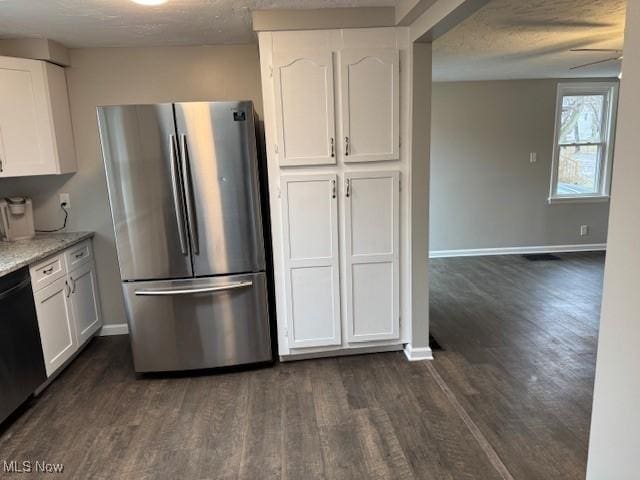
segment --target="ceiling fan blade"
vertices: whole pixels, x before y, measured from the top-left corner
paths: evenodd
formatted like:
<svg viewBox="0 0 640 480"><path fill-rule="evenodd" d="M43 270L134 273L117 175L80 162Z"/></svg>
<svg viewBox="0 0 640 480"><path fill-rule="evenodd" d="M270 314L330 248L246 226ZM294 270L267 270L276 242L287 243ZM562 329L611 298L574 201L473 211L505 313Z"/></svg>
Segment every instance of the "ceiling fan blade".
<svg viewBox="0 0 640 480"><path fill-rule="evenodd" d="M617 56L619 57L613 57L602 60L591 62L574 67L571 67L570 70L574 70L583 68L591 66L608 62L613 61L619 60L623 57Z"/></svg>
<svg viewBox="0 0 640 480"><path fill-rule="evenodd" d="M609 22L563 19L542 18L530 19L516 18L508 20L503 23L524 28L558 29L577 28L610 28L616 25Z"/></svg>
<svg viewBox="0 0 640 480"><path fill-rule="evenodd" d="M609 52L622 53L622 50L616 49L608 49L588 48L576 48L574 49L570 49L571 52Z"/></svg>

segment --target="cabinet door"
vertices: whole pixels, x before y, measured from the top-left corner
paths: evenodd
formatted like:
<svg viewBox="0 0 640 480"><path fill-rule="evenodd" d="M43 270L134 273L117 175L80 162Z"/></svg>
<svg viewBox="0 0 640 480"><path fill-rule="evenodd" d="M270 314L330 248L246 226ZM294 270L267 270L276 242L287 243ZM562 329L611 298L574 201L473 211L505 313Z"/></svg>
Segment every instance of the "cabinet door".
<svg viewBox="0 0 640 480"><path fill-rule="evenodd" d="M332 52L323 50L300 53L280 53L274 57L274 73L277 126L278 132L278 151L280 166L296 165L336 164L335 141L334 96Z"/></svg>
<svg viewBox="0 0 640 480"><path fill-rule="evenodd" d="M66 278L63 277L35 293L34 295L41 339L47 375L49 376L65 363L75 352L78 348L70 298L71 289Z"/></svg>
<svg viewBox="0 0 640 480"><path fill-rule="evenodd" d="M44 68L39 61L0 57L0 177L51 173L56 160L52 155L52 139L49 129L49 118L47 104Z"/></svg>
<svg viewBox="0 0 640 480"><path fill-rule="evenodd" d="M287 175L281 177L283 226L288 338L290 348L336 345L341 344L339 282L336 175Z"/></svg>
<svg viewBox="0 0 640 480"><path fill-rule="evenodd" d="M341 121L343 132L343 153L345 162L360 162L390 160L399 160L399 50L387 49L345 49L340 52L341 98Z"/></svg>
<svg viewBox="0 0 640 480"><path fill-rule="evenodd" d="M399 172L386 172L346 173L345 232L346 275L346 296L348 335L348 342L361 342L377 340L399 339Z"/></svg>
<svg viewBox="0 0 640 480"><path fill-rule="evenodd" d="M69 282L71 286L71 301L73 316L75 323L78 345L85 343L102 325L99 305L98 300L98 293L95 270L92 262L80 267L73 271L69 275Z"/></svg>

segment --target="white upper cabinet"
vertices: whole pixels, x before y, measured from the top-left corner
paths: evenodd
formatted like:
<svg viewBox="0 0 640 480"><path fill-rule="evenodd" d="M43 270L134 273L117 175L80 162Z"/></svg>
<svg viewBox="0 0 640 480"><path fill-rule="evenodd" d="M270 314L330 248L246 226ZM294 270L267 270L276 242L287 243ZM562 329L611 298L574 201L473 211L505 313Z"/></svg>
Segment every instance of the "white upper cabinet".
<svg viewBox="0 0 640 480"><path fill-rule="evenodd" d="M0 56L0 177L57 174L73 172L77 170L64 68L41 61Z"/></svg>
<svg viewBox="0 0 640 480"><path fill-rule="evenodd" d="M342 151L344 162L367 162L399 159L399 52L395 49L358 48L341 50L339 56L340 69L341 97Z"/></svg>
<svg viewBox="0 0 640 480"><path fill-rule="evenodd" d="M275 88L276 118L278 134L277 154L280 166L330 164L336 164L336 145L334 109L334 94L332 52L328 50L311 50L303 52L279 52L274 59L273 71Z"/></svg>
<svg viewBox="0 0 640 480"><path fill-rule="evenodd" d="M345 231L347 334L349 343L399 339L399 171L391 172L361 172L347 173L345 181Z"/></svg>
<svg viewBox="0 0 640 480"><path fill-rule="evenodd" d="M321 175L287 175L281 177L284 248L284 267L289 347L294 348L339 345L341 341L338 227L337 212L337 179L335 174Z"/></svg>

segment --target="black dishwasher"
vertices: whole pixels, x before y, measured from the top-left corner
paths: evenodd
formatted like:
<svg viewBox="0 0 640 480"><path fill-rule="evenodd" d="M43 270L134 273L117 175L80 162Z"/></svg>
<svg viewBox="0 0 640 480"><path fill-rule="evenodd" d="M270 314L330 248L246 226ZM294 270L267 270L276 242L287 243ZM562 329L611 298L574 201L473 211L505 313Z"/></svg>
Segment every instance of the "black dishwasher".
<svg viewBox="0 0 640 480"><path fill-rule="evenodd" d="M0 277L0 422L2 422L41 385L46 381L46 374L34 301L28 267Z"/></svg>

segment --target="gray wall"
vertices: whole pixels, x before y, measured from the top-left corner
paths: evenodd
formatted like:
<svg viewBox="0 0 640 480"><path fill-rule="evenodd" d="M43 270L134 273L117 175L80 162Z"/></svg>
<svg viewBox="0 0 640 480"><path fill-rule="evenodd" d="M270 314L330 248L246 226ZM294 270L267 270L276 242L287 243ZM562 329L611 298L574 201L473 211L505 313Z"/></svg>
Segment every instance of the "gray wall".
<svg viewBox="0 0 640 480"><path fill-rule="evenodd" d="M258 53L256 45L234 46L79 49L71 50L71 67L67 69L67 79L79 171L72 175L0 179L0 195L21 194L32 196L34 202L36 226L40 228L51 228L61 224L63 216L60 210L58 196L60 192L70 192L72 206L68 227L69 231L86 230L95 231L94 247L103 316L106 324L125 323L116 252L97 126L96 109L97 105L166 102L170 101L247 99L254 101L258 114L262 116Z"/></svg>
<svg viewBox="0 0 640 480"><path fill-rule="evenodd" d="M486 248L592 244L606 243L609 203L601 203L549 205L548 200L554 133L554 123L557 80L519 80L511 81L433 83L430 195L430 251ZM590 236L579 236L580 225L590 225ZM537 163L529 163L529 152L538 152Z"/></svg>
<svg viewBox="0 0 640 480"><path fill-rule="evenodd" d="M609 243L605 268L603 299L598 348L587 474L587 480L614 479L638 479L640 470L640 414L637 409L640 402L640 297L639 293L640 277L640 222L638 218L640 210L640 189L637 184L640 177L640 163L638 159L638 128L640 121L640 52L640 2L630 0L627 7L625 40L617 141L614 164Z"/></svg>

